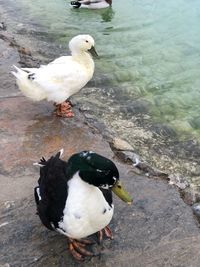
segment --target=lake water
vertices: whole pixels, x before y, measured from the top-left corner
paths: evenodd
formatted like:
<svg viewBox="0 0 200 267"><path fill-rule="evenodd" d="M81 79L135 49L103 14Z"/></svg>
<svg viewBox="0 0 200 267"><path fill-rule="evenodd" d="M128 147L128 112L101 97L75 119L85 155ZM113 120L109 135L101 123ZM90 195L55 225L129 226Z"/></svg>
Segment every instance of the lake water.
<svg viewBox="0 0 200 267"><path fill-rule="evenodd" d="M143 114L143 118L147 119L156 124L166 125L184 139L193 137L200 139L200 46L200 0L194 0L141 0L113 0L112 8L101 10L88 10L80 9L76 10L69 7L69 1L59 0L34 0L0 0L0 4L4 7L8 15L9 24L19 41L23 42L26 35L26 46L30 46L34 54L47 61L68 52L67 44L71 37L81 33L90 33L96 41L96 48L100 56L100 60L96 60L95 76L91 85L102 89L93 94L87 93L86 101L97 99L96 107L100 107L100 102L107 102L109 106L110 117L99 111L100 116L107 121L108 126L112 123L112 127L129 140L132 125L134 128L134 122L129 126L131 119L135 116ZM111 104L116 105L118 109L112 108ZM133 144L134 134L131 139ZM107 107L103 106L102 110Z"/></svg>

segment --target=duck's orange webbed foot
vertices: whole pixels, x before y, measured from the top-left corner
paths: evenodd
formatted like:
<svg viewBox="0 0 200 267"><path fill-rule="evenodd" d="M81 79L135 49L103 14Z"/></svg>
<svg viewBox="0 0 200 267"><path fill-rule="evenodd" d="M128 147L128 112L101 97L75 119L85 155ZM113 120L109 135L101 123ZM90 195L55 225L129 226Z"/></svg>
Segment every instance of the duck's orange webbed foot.
<svg viewBox="0 0 200 267"><path fill-rule="evenodd" d="M74 116L74 112L73 114L71 107L72 108L71 102L70 101L66 101L60 104L53 104L57 107L56 108L55 112L57 116L61 117L70 118Z"/></svg>
<svg viewBox="0 0 200 267"><path fill-rule="evenodd" d="M76 260L81 261L85 260L86 257L90 257L97 256L97 255L90 251L85 249L85 246L88 245L94 244L94 242L90 240L86 239L79 240L68 238L69 242L69 250L72 255Z"/></svg>
<svg viewBox="0 0 200 267"><path fill-rule="evenodd" d="M106 225L106 227L99 231L98 234L98 242L101 243L103 239L104 235L105 236L110 239L113 239L113 235L111 230L108 225L107 227Z"/></svg>

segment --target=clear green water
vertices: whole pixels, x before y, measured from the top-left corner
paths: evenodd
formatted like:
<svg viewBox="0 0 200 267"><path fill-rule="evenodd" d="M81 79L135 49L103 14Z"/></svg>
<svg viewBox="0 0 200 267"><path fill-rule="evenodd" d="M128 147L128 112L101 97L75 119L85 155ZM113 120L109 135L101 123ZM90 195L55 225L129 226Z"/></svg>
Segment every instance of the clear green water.
<svg viewBox="0 0 200 267"><path fill-rule="evenodd" d="M144 99L152 103L149 111L154 121L166 123L187 134L194 134L200 138L200 12L200 0L194 0L120 0L113 0L113 9L95 10L74 10L69 7L68 1L60 0L34 0L8 0L5 5L10 6L10 11L13 15L13 28L22 23L27 29L36 26L37 30L33 32L32 37L39 30L41 30L39 38L47 48L47 53L53 58L59 51L63 53L67 46L68 40L73 36L80 33L89 33L95 38L97 51L101 55L101 60L96 61L96 70L95 77L107 77L101 83L109 83L129 93L130 98ZM48 51L48 43L53 51ZM55 51L52 47L58 47Z"/></svg>

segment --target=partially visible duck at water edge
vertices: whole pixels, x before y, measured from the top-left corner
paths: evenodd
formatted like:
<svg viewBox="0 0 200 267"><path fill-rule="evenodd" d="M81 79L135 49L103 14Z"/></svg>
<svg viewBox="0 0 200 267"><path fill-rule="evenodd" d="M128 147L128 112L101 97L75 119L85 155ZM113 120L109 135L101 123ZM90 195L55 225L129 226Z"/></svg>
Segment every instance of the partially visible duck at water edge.
<svg viewBox="0 0 200 267"><path fill-rule="evenodd" d="M78 1L71 1L71 6L75 8L79 8L96 9L100 9L110 7L112 4L112 0L82 0Z"/></svg>

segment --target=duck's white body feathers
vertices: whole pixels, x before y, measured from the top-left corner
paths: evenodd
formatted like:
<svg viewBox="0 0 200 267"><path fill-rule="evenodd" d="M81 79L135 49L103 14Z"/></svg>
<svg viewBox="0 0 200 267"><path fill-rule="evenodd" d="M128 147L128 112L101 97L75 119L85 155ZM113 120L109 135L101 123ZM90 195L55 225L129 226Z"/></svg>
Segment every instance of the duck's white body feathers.
<svg viewBox="0 0 200 267"><path fill-rule="evenodd" d="M94 62L91 56L87 51L94 45L94 41L92 37L88 35L80 35L75 37L71 40L70 49L72 53L72 56L63 56L56 59L47 65L43 65L39 68L27 68L21 69L15 66L16 72L12 72L17 79L17 84L22 92L25 96L30 98L35 101L46 100L55 102L58 104L62 103L72 95L76 93L86 85L88 81L92 78L94 70ZM90 40L85 44L85 39ZM91 43L89 47L88 45L89 41ZM74 42L71 41L76 38Z"/></svg>
<svg viewBox="0 0 200 267"><path fill-rule="evenodd" d="M68 183L68 196L65 207L64 212L63 220L59 223L59 227L58 231L67 236L72 238L79 239L90 235L99 231L108 225L112 219L114 208L113 204L110 206L104 197L100 189L83 181L77 173ZM60 230L63 229L64 231Z"/></svg>
<svg viewBox="0 0 200 267"><path fill-rule="evenodd" d="M92 2L89 4L84 4L85 1L79 1L81 4L80 8L95 9L99 9L106 8L110 6L106 1L101 1L92 3Z"/></svg>

